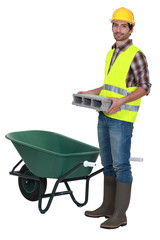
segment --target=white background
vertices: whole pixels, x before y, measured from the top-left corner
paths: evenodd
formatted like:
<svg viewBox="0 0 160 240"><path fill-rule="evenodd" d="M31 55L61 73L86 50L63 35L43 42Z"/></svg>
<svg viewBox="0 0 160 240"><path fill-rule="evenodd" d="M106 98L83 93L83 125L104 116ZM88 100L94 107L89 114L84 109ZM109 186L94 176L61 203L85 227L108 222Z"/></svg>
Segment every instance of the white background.
<svg viewBox="0 0 160 240"><path fill-rule="evenodd" d="M25 0L0 0L0 101L1 105L0 112L0 129L1 188L0 203L1 211L0 216L1 222L0 239L51 239L55 238L62 239L101 239L106 237L110 239L131 239L158 236L160 208L159 185L159 138L160 130L158 117L159 113L158 97L160 85L159 80L159 27L159 6L156 0L148 1L108 0ZM106 53L114 42L111 29L110 19L114 10L122 6L127 7L134 12L136 24L132 37L135 45L142 49L147 57L152 85L152 90L149 96L143 98L141 109L136 122L132 144L132 156L144 157L144 163L132 163L134 181L132 191L132 197L128 213L128 223L127 227L114 230L104 230L99 227L104 218L94 219L84 217L84 211L96 208L101 204L102 198L103 179L101 174L90 181L90 187L89 202L84 208L79 208L72 202L69 196L64 196L55 198L48 212L44 215L39 213L37 203L30 202L23 198L18 188L17 177L10 176L9 172L20 158L16 150L5 137L8 132L34 129L47 130L60 133L93 145L98 146L97 135L97 114L94 110L75 107L71 104L72 100L72 94L78 91L91 89L102 85L104 77L104 70ZM78 199L83 200L84 195L83 182L73 184ZM100 158L98 158L96 170L101 167Z"/></svg>

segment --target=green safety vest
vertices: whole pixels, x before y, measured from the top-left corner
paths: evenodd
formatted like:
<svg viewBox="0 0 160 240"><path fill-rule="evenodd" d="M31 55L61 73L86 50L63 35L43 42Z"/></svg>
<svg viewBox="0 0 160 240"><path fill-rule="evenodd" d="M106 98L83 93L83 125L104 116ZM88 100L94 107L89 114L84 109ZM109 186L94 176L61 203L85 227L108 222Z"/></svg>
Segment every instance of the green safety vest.
<svg viewBox="0 0 160 240"><path fill-rule="evenodd" d="M115 49L111 49L108 53L106 58L105 75L104 83L103 88L100 93L99 95L101 96L119 98L124 97L130 94L135 91L138 87L126 87L126 78L132 61L135 55L141 49L139 49L133 45L129 47L123 52L118 56L109 72L110 63ZM141 100L141 98L140 98L136 100L125 104L121 106L121 110L114 114L109 114L105 112L103 113L108 117L112 118L129 122L134 122L136 118L139 108Z"/></svg>

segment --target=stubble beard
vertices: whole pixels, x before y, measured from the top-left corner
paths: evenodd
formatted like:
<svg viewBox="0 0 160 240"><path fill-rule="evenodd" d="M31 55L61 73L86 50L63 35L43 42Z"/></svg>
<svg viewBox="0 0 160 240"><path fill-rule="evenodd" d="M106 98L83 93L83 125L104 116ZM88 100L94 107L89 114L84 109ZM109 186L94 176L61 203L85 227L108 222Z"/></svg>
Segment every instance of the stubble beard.
<svg viewBox="0 0 160 240"><path fill-rule="evenodd" d="M118 41L123 41L129 38L130 34L123 34L119 33L115 33L114 36L115 40ZM118 34L120 35L118 36L117 34Z"/></svg>

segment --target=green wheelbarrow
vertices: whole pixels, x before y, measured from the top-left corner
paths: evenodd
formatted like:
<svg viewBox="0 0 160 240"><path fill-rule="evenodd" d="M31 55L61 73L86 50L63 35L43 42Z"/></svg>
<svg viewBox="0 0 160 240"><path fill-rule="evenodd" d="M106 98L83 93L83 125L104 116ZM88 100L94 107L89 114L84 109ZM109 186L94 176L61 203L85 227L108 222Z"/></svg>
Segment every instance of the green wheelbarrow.
<svg viewBox="0 0 160 240"><path fill-rule="evenodd" d="M34 201L38 201L38 208L41 213L45 213L49 209L53 199L55 196L59 196L69 194L74 203L79 207L84 206L88 201L89 186L89 182L90 178L102 172L103 168L100 169L93 173L91 173L93 167L95 166L97 158L99 154L99 149L90 145L84 143L62 135L53 132L32 130L34 131L29 131L13 132L6 135L6 138L10 140L16 148L22 159L15 165L10 173L11 175L18 176L18 182L20 190L22 194L27 200ZM69 182L79 180L86 180L85 189L85 198L83 203L78 202L75 197L70 187ZM51 178L56 179L51 193L46 194L47 182L47 178ZM57 188L60 183L65 183L66 191L57 192ZM42 202L43 198L48 198L48 201L44 209L42 209ZM21 170L16 170L22 162L26 163L19 169Z"/></svg>

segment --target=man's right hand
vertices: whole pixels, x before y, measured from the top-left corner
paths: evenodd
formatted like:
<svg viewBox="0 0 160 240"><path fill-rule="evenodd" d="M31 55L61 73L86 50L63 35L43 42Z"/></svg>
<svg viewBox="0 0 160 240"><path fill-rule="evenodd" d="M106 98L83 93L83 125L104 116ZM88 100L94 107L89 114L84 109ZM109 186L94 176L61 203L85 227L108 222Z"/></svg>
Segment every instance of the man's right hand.
<svg viewBox="0 0 160 240"><path fill-rule="evenodd" d="M103 88L103 86L100 87L92 90L84 91L80 91L76 94L90 94L99 95L101 91Z"/></svg>
<svg viewBox="0 0 160 240"><path fill-rule="evenodd" d="M78 92L76 93L78 94L90 94L90 91L80 91Z"/></svg>

